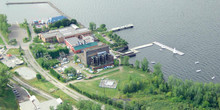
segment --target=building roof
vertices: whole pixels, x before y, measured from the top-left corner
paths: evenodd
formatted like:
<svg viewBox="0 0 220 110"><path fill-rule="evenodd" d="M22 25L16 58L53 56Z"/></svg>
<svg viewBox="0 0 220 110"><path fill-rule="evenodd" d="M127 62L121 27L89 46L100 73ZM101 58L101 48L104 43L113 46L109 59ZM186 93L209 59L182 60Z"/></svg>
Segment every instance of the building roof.
<svg viewBox="0 0 220 110"><path fill-rule="evenodd" d="M70 45L74 46L81 45L79 44L84 44L84 40L86 43L94 42L94 37L90 36L83 36L82 39L76 38L78 37L73 37L65 39L67 43L68 42Z"/></svg>
<svg viewBox="0 0 220 110"><path fill-rule="evenodd" d="M63 35L61 37L73 36L74 35L87 32L89 32L91 31L87 28L74 29L73 27L69 26L70 27L66 27L58 30L60 33L61 34Z"/></svg>
<svg viewBox="0 0 220 110"><path fill-rule="evenodd" d="M108 45L102 44L104 45L100 45L98 46L93 48L89 48L84 51L91 51L96 50L101 48L110 47Z"/></svg>
<svg viewBox="0 0 220 110"><path fill-rule="evenodd" d="M22 110L36 110L36 108L40 110L49 110L52 105L54 108L58 107L56 106L62 103L62 100L60 98L56 99L53 99L40 103L36 97L35 96L31 96L30 100L20 103L19 104L19 105L21 109Z"/></svg>
<svg viewBox="0 0 220 110"><path fill-rule="evenodd" d="M79 28L76 29L71 26L67 26L69 27L65 27L60 29L54 30L44 33L42 33L42 35L44 38L48 38L55 37L55 36L59 38L64 37L72 36L83 33L90 32L92 32L87 28L81 28L77 29Z"/></svg>
<svg viewBox="0 0 220 110"><path fill-rule="evenodd" d="M59 32L52 30L54 31L50 31L45 33L40 34L45 38L48 38L55 37L60 34L59 33Z"/></svg>
<svg viewBox="0 0 220 110"><path fill-rule="evenodd" d="M74 50L78 51L76 50L81 50L87 48L98 45L98 43L96 42L90 42L92 43L88 43L83 45L76 46L75 45Z"/></svg>
<svg viewBox="0 0 220 110"><path fill-rule="evenodd" d="M78 43L79 39L76 37L73 37L65 39L66 43L67 42L72 46L73 46Z"/></svg>
<svg viewBox="0 0 220 110"><path fill-rule="evenodd" d="M57 17L53 17L48 19L48 23L53 23L63 19L67 19L67 17L63 16L55 16Z"/></svg>

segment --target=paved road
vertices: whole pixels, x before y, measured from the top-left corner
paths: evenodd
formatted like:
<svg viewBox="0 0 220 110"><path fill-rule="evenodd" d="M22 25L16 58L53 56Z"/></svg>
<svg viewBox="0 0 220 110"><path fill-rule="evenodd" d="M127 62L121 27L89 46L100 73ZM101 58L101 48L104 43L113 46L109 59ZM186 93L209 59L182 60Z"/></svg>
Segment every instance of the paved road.
<svg viewBox="0 0 220 110"><path fill-rule="evenodd" d="M45 98L49 99L53 99L55 98L50 95L34 87L33 87L22 81L18 78L14 76L13 79L26 88L44 97Z"/></svg>

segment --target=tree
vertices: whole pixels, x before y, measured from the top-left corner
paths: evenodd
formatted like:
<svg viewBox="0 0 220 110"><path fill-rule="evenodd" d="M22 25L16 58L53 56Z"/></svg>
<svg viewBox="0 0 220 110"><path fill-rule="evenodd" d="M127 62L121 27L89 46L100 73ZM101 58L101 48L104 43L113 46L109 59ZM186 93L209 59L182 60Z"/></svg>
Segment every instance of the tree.
<svg viewBox="0 0 220 110"><path fill-rule="evenodd" d="M143 65L141 66L142 70L143 71L147 71L148 69L148 65L149 63L145 57L141 63Z"/></svg>
<svg viewBox="0 0 220 110"><path fill-rule="evenodd" d="M39 74L36 74L37 79L39 80L43 79L42 78L41 74L37 73Z"/></svg>
<svg viewBox="0 0 220 110"><path fill-rule="evenodd" d="M79 110L101 110L101 105L99 104L97 104L91 101L85 100L80 100L78 104L77 103L77 108L78 106Z"/></svg>
<svg viewBox="0 0 220 110"><path fill-rule="evenodd" d="M47 29L46 26L43 26L42 31L44 32L48 31L48 27Z"/></svg>
<svg viewBox="0 0 220 110"><path fill-rule="evenodd" d="M5 92L5 88L6 88L9 81L10 75L7 71L8 71L8 67L1 63L0 64L0 95L1 97L4 93Z"/></svg>
<svg viewBox="0 0 220 110"><path fill-rule="evenodd" d="M71 73L76 74L77 73L75 69L73 67L69 67L65 69L64 72L66 74Z"/></svg>
<svg viewBox="0 0 220 110"><path fill-rule="evenodd" d="M19 52L22 52L22 49L20 45L19 46Z"/></svg>
<svg viewBox="0 0 220 110"><path fill-rule="evenodd" d="M72 19L70 20L71 24L78 24L76 19Z"/></svg>
<svg viewBox="0 0 220 110"><path fill-rule="evenodd" d="M70 103L64 102L63 103L57 106L57 110L73 110L72 105L68 104Z"/></svg>
<svg viewBox="0 0 220 110"><path fill-rule="evenodd" d="M13 39L9 41L9 44L12 45L16 45L17 43L16 39Z"/></svg>
<svg viewBox="0 0 220 110"><path fill-rule="evenodd" d="M89 27L90 30L92 31L96 30L96 24L94 22L90 22Z"/></svg>
<svg viewBox="0 0 220 110"><path fill-rule="evenodd" d="M138 69L140 68L140 61L136 60L135 64L135 68Z"/></svg>
<svg viewBox="0 0 220 110"><path fill-rule="evenodd" d="M74 55L74 61L77 62L78 56L76 55Z"/></svg>
<svg viewBox="0 0 220 110"><path fill-rule="evenodd" d="M114 66L119 66L119 60L115 59L114 60Z"/></svg>
<svg viewBox="0 0 220 110"><path fill-rule="evenodd" d="M126 66L130 65L129 64L129 56L124 56L123 59L123 64Z"/></svg>

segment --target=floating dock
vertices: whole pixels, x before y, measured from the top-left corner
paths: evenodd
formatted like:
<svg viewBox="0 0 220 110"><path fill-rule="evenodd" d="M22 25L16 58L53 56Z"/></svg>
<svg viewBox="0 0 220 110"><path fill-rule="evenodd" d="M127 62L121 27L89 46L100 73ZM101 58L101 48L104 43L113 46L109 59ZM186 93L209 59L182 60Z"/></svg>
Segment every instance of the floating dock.
<svg viewBox="0 0 220 110"><path fill-rule="evenodd" d="M131 50L124 53L118 52L116 51L114 51L120 55L116 55L116 57L124 56L128 56L131 57L136 56L137 53L139 53L138 49L140 49L148 47L155 45L161 46L160 47L168 50L174 53L175 54L182 55L180 56L184 55L184 53L175 49L176 48L172 48L160 43L155 41L156 42L154 42L147 44L146 44L129 49Z"/></svg>
<svg viewBox="0 0 220 110"><path fill-rule="evenodd" d="M180 51L176 50L173 48L169 47L165 45L155 41L155 42L152 43L159 46L162 48L164 48L168 50L173 52L173 54L175 50L175 53L181 55L181 56L185 54L184 53Z"/></svg>
<svg viewBox="0 0 220 110"><path fill-rule="evenodd" d="M113 31L114 32L126 29L133 28L135 26L133 24L129 24L127 25L118 27L110 29L109 31Z"/></svg>

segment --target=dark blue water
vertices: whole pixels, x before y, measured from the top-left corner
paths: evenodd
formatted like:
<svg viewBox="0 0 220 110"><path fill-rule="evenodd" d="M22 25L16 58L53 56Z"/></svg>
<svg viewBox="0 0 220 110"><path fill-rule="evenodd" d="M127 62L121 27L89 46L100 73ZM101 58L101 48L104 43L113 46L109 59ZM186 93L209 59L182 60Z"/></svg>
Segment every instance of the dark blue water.
<svg viewBox="0 0 220 110"><path fill-rule="evenodd" d="M216 0L156 0L112 0L70 0L61 1L59 0L52 0L52 2L68 15L78 20L86 26L92 21L98 25L105 23L110 28L132 23L136 27L116 33L128 41L131 48L137 46L157 41L181 51L186 54L183 56L173 55L172 52L166 50L160 51L158 46L154 46L139 50L141 52L135 57L130 59L130 62L135 62L135 60L142 60L145 56L150 62L152 61L159 62L162 66L163 71L166 78L171 75L184 79L190 79L203 82L220 82L220 9L220 1ZM18 21L22 21L24 16L30 20L41 18L47 18L54 15L55 16L58 14L51 8L46 5L28 5L14 6L6 7L1 1L0 6L0 12L7 13L10 22ZM201 69L201 73L196 73L196 69ZM196 65L193 63L198 60L200 63ZM217 77L212 80L213 76Z"/></svg>

